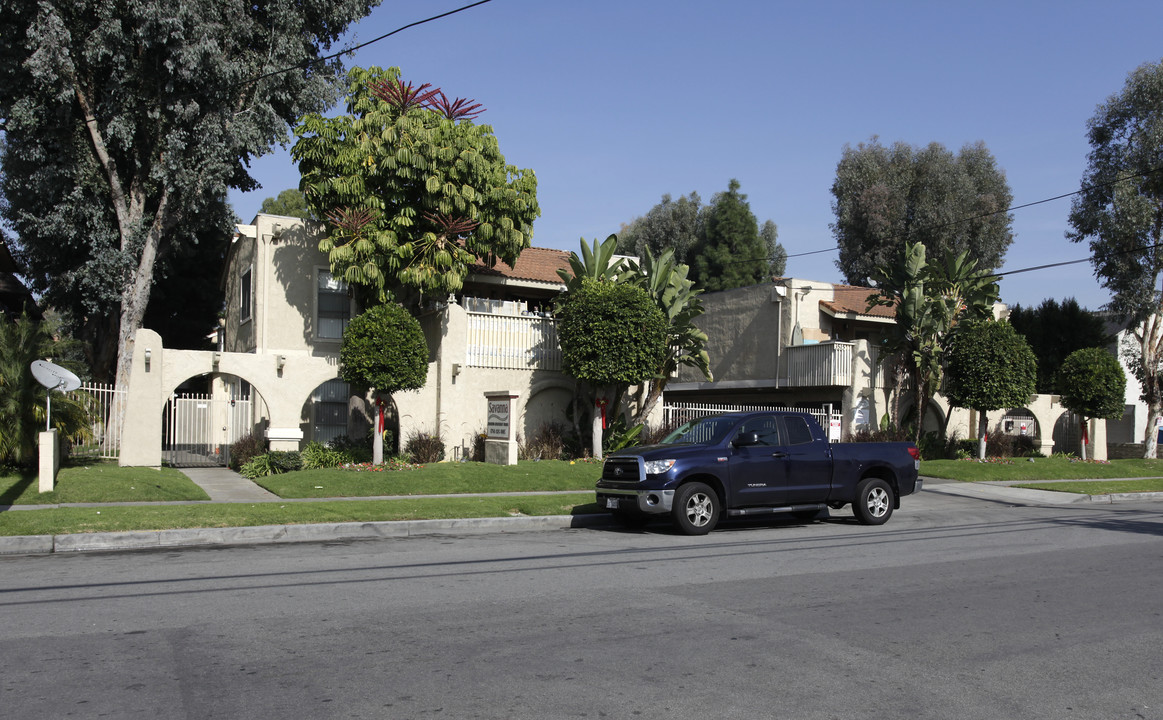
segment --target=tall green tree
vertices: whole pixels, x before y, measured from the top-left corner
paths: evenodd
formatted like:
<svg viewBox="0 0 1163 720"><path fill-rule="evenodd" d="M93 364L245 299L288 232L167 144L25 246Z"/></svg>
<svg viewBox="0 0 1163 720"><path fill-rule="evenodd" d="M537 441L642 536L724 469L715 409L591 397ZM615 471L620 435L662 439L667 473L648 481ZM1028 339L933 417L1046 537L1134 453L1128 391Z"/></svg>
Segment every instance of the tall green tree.
<svg viewBox="0 0 1163 720"><path fill-rule="evenodd" d="M906 243L922 242L931 257L968 252L974 264L985 271L999 268L1013 238L1011 214L1004 212L1012 203L1012 195L1004 174L984 143L967 144L956 155L937 142L918 148L899 142L887 148L874 136L868 143L844 147L832 188L835 222L830 225L840 249L837 265L849 284L867 286L876 268L892 263Z"/></svg>
<svg viewBox="0 0 1163 720"><path fill-rule="evenodd" d="M374 5L374 0L338 0L326 3L279 0L253 4L234 0L125 0L121 2L8 0L0 6L0 119L5 137L3 191L9 203L4 215L16 231L32 279L47 301L89 322L95 374L124 386L130 374L133 341L148 306L158 262L175 246L195 242L200 231L213 228L225 238L232 218L224 199L229 188L254 189L247 163L287 137L288 124L298 116L330 106L341 67L336 60L322 61L322 53Z"/></svg>
<svg viewBox="0 0 1163 720"><path fill-rule="evenodd" d="M1011 307L1008 319L1014 329L1026 339L1038 362L1037 393L1052 394L1058 392L1056 383L1058 370L1065 358L1074 351L1088 347L1106 347L1114 340L1107 331L1104 318L1081 307L1074 298L1066 298L1061 303L1049 297L1035 308L1023 308L1020 304Z"/></svg>
<svg viewBox="0 0 1163 720"><path fill-rule="evenodd" d="M1160 372L1163 359L1163 295L1159 290L1163 264L1163 174L1160 170L1163 153L1163 62L1144 64L1130 74L1121 92L1107 98L1087 124L1087 136L1091 149L1079 194L1073 199L1066 237L1075 242L1088 241L1096 276L1112 296L1107 308L1125 320L1138 345L1137 375L1143 389L1142 398L1148 407L1148 420L1145 431L1145 458L1155 458L1157 451L1156 425L1163 412L1163 376Z"/></svg>
<svg viewBox="0 0 1163 720"><path fill-rule="evenodd" d="M300 218L306 220L314 219L302 192L296 188L290 188L279 192L277 196L264 199L261 206L261 212L269 214Z"/></svg>
<svg viewBox="0 0 1163 720"><path fill-rule="evenodd" d="M757 221L744 194L740 193L740 183L732 178L726 191L715 195L704 214L703 232L699 242L688 255L696 285L708 291L717 291L757 284L769 276L770 262L767 244L760 235Z"/></svg>
<svg viewBox="0 0 1163 720"><path fill-rule="evenodd" d="M440 90L399 81L399 68L373 69L354 68L348 75L347 113L335 118L309 112L296 127L292 156L299 165L304 193L315 216L327 222L328 234L320 243L320 250L329 254L332 271L383 301L403 290L441 296L459 290L471 266L479 260L491 265L498 259L513 265L521 251L531 245L532 223L539 214L534 171L507 165L491 128L473 121L484 109L470 100L449 100Z"/></svg>
<svg viewBox="0 0 1163 720"><path fill-rule="evenodd" d="M620 253L643 257L648 251L658 256L667 249L672 249L677 263L688 263L691 249L695 247L702 234L702 200L696 192L692 192L673 201L670 194L664 194L660 202L644 215L633 220L618 233L619 240L618 249Z"/></svg>
<svg viewBox="0 0 1163 720"><path fill-rule="evenodd" d="M1079 416L1082 428L1081 439L1081 457L1086 460L1086 427L1089 419L1120 419L1124 411L1126 379L1122 368L1115 356L1101 348L1084 348L1071 353L1063 362L1059 370L1058 384L1061 389L1061 399L1062 405Z"/></svg>
<svg viewBox="0 0 1163 720"><path fill-rule="evenodd" d="M987 415L988 411L1025 406L1035 391L1037 362L1034 353L1023 337L1009 322L989 320L982 322L968 323L951 335L944 353L946 378L945 395L953 406L978 410L978 457L984 460L988 428Z"/></svg>
<svg viewBox="0 0 1163 720"><path fill-rule="evenodd" d="M773 220L766 220L760 229L760 236L763 240L767 251L769 266L768 271L771 276L775 277L782 276L786 270L787 256L786 250L778 241L778 229Z"/></svg>
<svg viewBox="0 0 1163 720"><path fill-rule="evenodd" d="M353 318L343 332L340 351L340 376L346 382L358 388L372 389L377 398L376 430L373 440L373 460L378 465L383 459L382 396L389 396L397 392L422 388L426 382L428 362L428 350L424 334L416 318L400 305L391 302L375 306Z"/></svg>

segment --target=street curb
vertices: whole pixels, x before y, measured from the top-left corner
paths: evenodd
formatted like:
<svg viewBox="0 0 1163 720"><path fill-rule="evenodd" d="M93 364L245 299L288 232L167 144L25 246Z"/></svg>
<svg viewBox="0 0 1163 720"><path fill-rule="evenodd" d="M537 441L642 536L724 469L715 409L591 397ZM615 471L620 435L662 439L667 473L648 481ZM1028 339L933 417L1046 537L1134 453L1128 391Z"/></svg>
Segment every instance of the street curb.
<svg viewBox="0 0 1163 720"><path fill-rule="evenodd" d="M1118 504L1122 503L1163 501L1163 492L1124 493L1088 495L977 483L926 483L923 492L928 492L1005 502L1016 504L1041 505L1106 504Z"/></svg>
<svg viewBox="0 0 1163 720"><path fill-rule="evenodd" d="M416 536L477 534L555 530L609 525L613 518L605 513L573 516L539 516L399 521L360 522L177 529L153 531L81 533L56 535L0 537L0 555L28 555L57 553L200 547L399 538Z"/></svg>

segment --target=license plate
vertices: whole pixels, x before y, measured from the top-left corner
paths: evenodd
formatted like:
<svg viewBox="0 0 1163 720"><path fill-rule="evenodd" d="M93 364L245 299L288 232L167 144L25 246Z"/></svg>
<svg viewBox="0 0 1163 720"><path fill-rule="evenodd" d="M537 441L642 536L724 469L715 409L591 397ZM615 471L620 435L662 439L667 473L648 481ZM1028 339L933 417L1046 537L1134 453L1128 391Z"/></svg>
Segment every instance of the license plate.
<svg viewBox="0 0 1163 720"><path fill-rule="evenodd" d="M606 509L619 509L619 499L617 498L608 497L606 500Z"/></svg>

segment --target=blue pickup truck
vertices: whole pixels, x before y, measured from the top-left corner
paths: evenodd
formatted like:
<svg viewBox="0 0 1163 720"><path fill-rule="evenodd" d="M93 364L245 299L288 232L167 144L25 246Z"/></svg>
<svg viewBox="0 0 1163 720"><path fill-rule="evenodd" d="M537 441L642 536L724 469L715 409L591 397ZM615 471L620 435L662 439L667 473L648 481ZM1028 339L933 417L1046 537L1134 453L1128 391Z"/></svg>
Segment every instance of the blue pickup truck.
<svg viewBox="0 0 1163 720"><path fill-rule="evenodd" d="M851 503L857 521L871 526L886 523L902 497L921 490L922 482L918 477L920 455L915 445L908 442L830 443L813 416L798 412L749 412L708 416L683 425L658 445L629 448L607 455L596 491L598 506L631 525L667 513L685 534L702 535L712 531L722 516L735 517L784 513L808 520L827 508L837 509Z"/></svg>

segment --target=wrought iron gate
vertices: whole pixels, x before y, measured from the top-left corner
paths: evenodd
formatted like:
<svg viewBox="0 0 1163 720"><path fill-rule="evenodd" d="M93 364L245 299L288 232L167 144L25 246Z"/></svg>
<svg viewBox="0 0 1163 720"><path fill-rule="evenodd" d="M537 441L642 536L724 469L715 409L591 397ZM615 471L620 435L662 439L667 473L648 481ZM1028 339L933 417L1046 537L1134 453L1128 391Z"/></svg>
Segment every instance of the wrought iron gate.
<svg viewBox="0 0 1163 720"><path fill-rule="evenodd" d="M230 399L199 394L172 395L163 412L163 459L174 467L199 467L228 465L231 445L253 428L252 404L250 398Z"/></svg>

